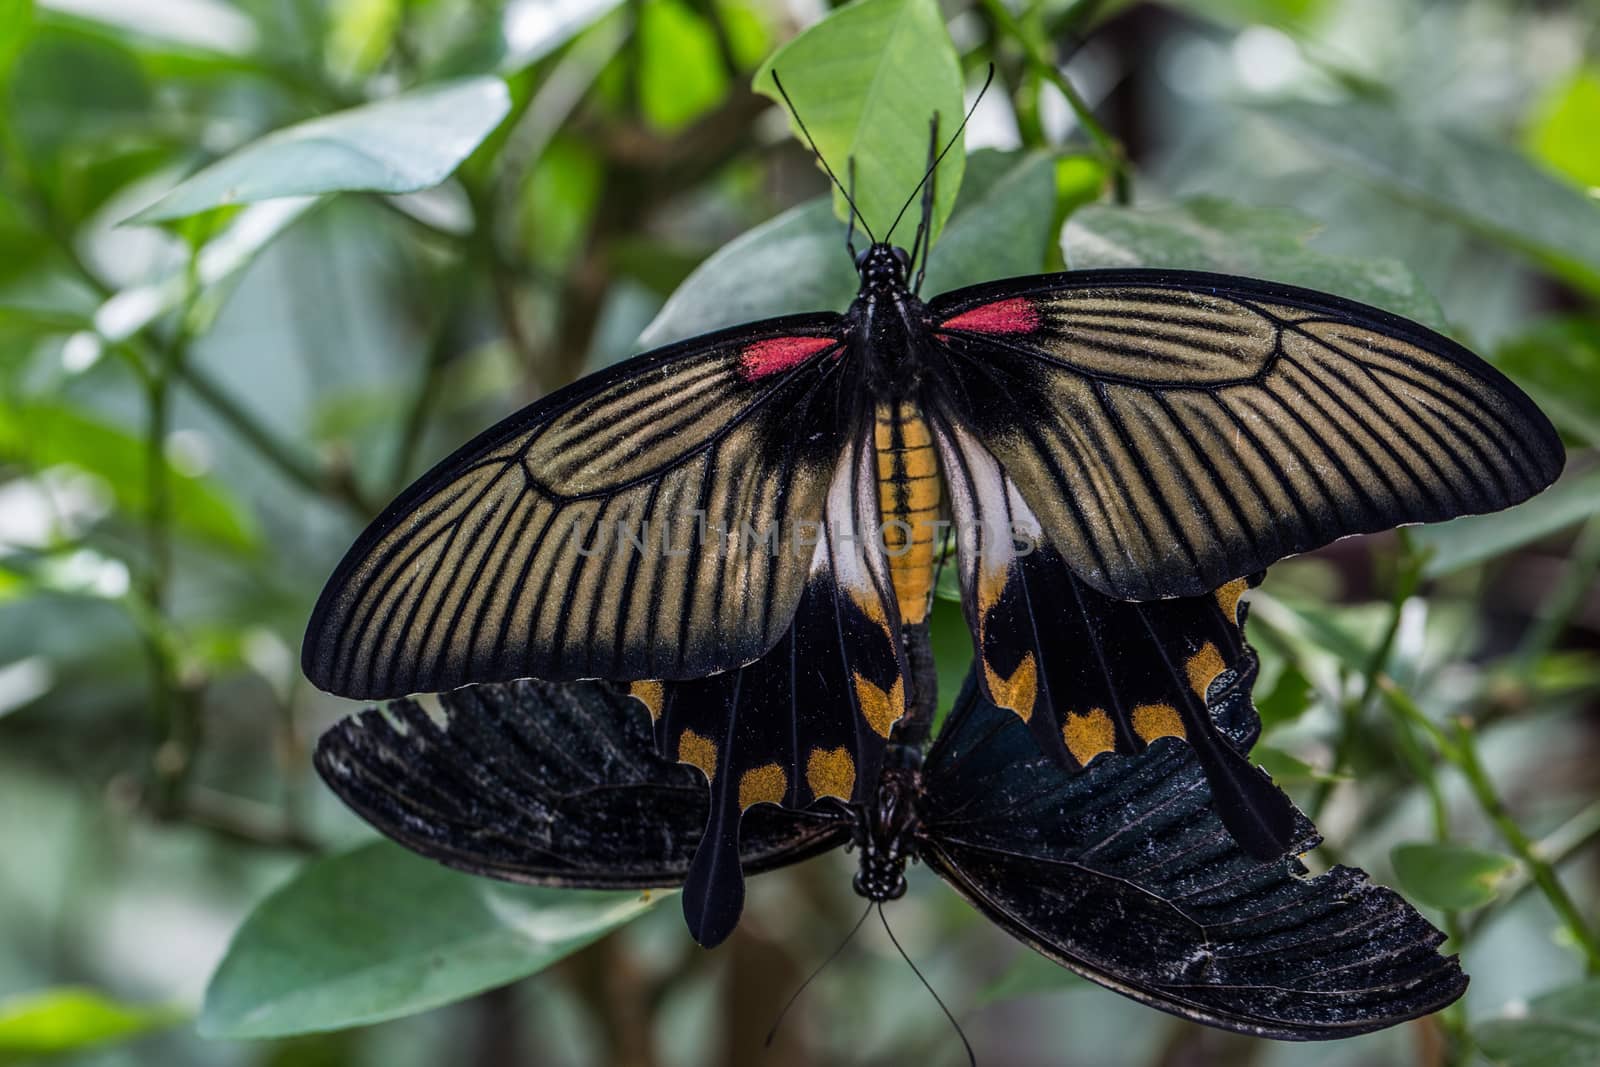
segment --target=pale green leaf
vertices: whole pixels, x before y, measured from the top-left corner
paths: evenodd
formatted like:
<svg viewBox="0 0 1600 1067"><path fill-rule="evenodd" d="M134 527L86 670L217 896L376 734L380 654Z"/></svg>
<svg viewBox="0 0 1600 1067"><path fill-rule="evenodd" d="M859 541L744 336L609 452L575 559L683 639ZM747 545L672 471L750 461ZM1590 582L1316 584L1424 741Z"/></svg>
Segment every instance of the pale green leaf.
<svg viewBox="0 0 1600 1067"><path fill-rule="evenodd" d="M1518 152L1476 133L1419 122L1377 103L1348 101L1333 105L1288 101L1257 105L1256 109L1300 139L1310 150L1370 181L1400 200L1424 208L1484 236L1526 254L1579 285L1600 293L1600 205L1574 186L1547 173Z"/></svg>
<svg viewBox="0 0 1600 1067"><path fill-rule="evenodd" d="M199 1025L206 1037L262 1038L354 1027L423 1011L532 975L644 912L668 893L600 892L509 885L452 871L387 842L376 842L346 853L312 862L262 902L238 930L207 991Z"/></svg>
<svg viewBox="0 0 1600 1067"><path fill-rule="evenodd" d="M1063 231L1063 252L1071 269L1153 267L1202 270L1255 277L1325 291L1387 310L1443 331L1443 316L1435 301L1405 264L1387 259L1363 260L1326 254L1310 248L1307 243L1322 226L1315 220L1286 209L1248 207L1213 198L1201 198L1179 204L1136 208L1090 205L1076 211Z"/></svg>
<svg viewBox="0 0 1600 1067"><path fill-rule="evenodd" d="M1484 850L1448 843L1410 843L1397 846L1391 851L1391 861L1400 887L1408 896L1425 905L1445 910L1459 910L1480 907L1493 901L1505 880L1517 870L1517 861L1510 857Z"/></svg>
<svg viewBox="0 0 1600 1067"><path fill-rule="evenodd" d="M1329 773L1287 752L1269 745L1259 744L1248 754L1250 761L1262 767L1279 786L1342 781L1347 780L1345 776Z"/></svg>
<svg viewBox="0 0 1600 1067"><path fill-rule="evenodd" d="M257 46L259 35L253 20L236 5L216 0L38 0L40 9L99 23L133 37L172 43L190 49L230 56L246 56Z"/></svg>
<svg viewBox="0 0 1600 1067"><path fill-rule="evenodd" d="M1496 365L1524 388L1559 429L1585 438L1591 444L1600 445L1600 321L1576 315L1547 321L1504 344L1496 354Z"/></svg>
<svg viewBox="0 0 1600 1067"><path fill-rule="evenodd" d="M498 77L479 77L423 89L294 125L274 132L195 174L131 220L144 223L182 218L219 207L277 198L318 195L346 191L367 191L393 194L413 192L439 184L497 127L511 106L507 85Z"/></svg>
<svg viewBox="0 0 1600 1067"><path fill-rule="evenodd" d="M37 472L64 464L97 476L125 514L141 521L148 511L145 441L140 435L63 404L47 401L30 401L0 406L0 459ZM164 457L169 505L173 523L180 533L238 551L254 550L259 535L250 512L221 484L212 478L180 470Z"/></svg>
<svg viewBox="0 0 1600 1067"><path fill-rule="evenodd" d="M1431 551L1424 570L1425 577L1437 577L1487 560L1550 535L1600 513L1600 467L1577 472L1569 470L1548 489L1516 507L1490 514L1469 516L1412 529L1410 535L1417 548Z"/></svg>
<svg viewBox="0 0 1600 1067"><path fill-rule="evenodd" d="M1482 1023L1473 1031L1480 1051L1489 1061L1501 1067L1591 1067L1600 1062L1600 980L1589 981L1542 995L1514 1015Z"/></svg>
<svg viewBox="0 0 1600 1067"><path fill-rule="evenodd" d="M281 199L244 208L228 221L226 228L204 244L199 253L196 279L204 293L234 276L262 250L321 201L313 197ZM161 315L183 304L189 281L187 269L181 267L160 280L123 289L106 300L94 313L94 328L109 341L127 340Z"/></svg>
<svg viewBox="0 0 1600 1067"><path fill-rule="evenodd" d="M832 215L826 200L820 199L801 205L729 242L704 262L679 287L641 337L641 346L654 347L723 327L786 314L822 310L843 311L857 293L859 281L843 245L843 226ZM933 249L925 293L937 293L947 287L1040 270L1050 235L1036 220L1050 215L1051 195L1048 161L1044 156L981 151L969 161L970 180L965 183L944 239Z"/></svg>
<svg viewBox="0 0 1600 1067"><path fill-rule="evenodd" d="M1546 97L1536 109L1536 116L1528 132L1528 145L1535 157L1580 184L1591 187L1600 187L1600 68L1586 67L1551 87Z"/></svg>
<svg viewBox="0 0 1600 1067"><path fill-rule="evenodd" d="M126 1004L107 997L89 988L60 987L13 996L0 1001L0 1065L40 1056L58 1055L129 1039L172 1026L184 1016L171 1007Z"/></svg>
<svg viewBox="0 0 1600 1067"><path fill-rule="evenodd" d="M855 200L868 226L881 240L927 168L930 118L937 112L940 141L953 135L964 115L960 62L935 0L858 0L836 10L777 51L756 73L752 88L782 104L771 74L776 70L818 148L841 181L849 185L850 160L855 164ZM936 236L954 205L963 175L964 155L958 144L945 158L937 173L933 228ZM901 245L910 246L912 230L894 234ZM835 210L847 219L843 197L836 194ZM907 214L914 229L917 204Z"/></svg>
<svg viewBox="0 0 1600 1067"><path fill-rule="evenodd" d="M984 152L974 154L955 213L929 260L924 294L936 294L1001 278L1038 273L1042 270L1053 239L1049 224L1055 207L1055 160L1042 152L1019 157Z"/></svg>

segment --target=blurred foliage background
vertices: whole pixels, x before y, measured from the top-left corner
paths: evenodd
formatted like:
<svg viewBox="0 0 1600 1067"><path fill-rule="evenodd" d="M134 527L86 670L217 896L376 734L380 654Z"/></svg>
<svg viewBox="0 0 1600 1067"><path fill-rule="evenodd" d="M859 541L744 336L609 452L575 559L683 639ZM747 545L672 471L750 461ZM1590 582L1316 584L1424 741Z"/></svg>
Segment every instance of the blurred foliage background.
<svg viewBox="0 0 1600 1067"><path fill-rule="evenodd" d="M311 774L307 746L350 705L312 692L297 672L299 635L318 588L354 534L397 489L477 429L568 380L653 343L732 320L847 301L854 284L821 176L750 76L774 49L829 13L826 0L0 0L0 1063L268 1065L959 1063L961 1049L905 965L869 931L814 985L767 1054L760 1042L784 1001L856 915L843 856L755 880L741 931L713 954L689 942L673 899L501 891L376 844ZM1403 890L1447 929L1474 982L1464 1002L1438 1018L1332 1046L1288 1046L1210 1032L1134 1005L1036 959L924 876L890 913L909 949L959 1015L986 1062L1025 1065L1600 1064L1600 770L1600 466L1600 5L1588 0L1188 0L1160 5L1088 0L951 0L931 42L873 58L886 86L929 86L931 64L958 56L969 101L992 60L998 79L969 127L967 180L933 265L953 282L1060 266L1173 265L1269 276L1380 304L1450 331L1513 375L1557 421L1573 458L1557 487L1511 514L1347 542L1279 566L1252 599L1267 761L1328 837L1310 863L1354 862ZM847 151L903 166L905 130L878 122L858 130ZM945 603L937 637L947 687L964 672L965 636ZM897 17L924 0L870 0Z"/></svg>

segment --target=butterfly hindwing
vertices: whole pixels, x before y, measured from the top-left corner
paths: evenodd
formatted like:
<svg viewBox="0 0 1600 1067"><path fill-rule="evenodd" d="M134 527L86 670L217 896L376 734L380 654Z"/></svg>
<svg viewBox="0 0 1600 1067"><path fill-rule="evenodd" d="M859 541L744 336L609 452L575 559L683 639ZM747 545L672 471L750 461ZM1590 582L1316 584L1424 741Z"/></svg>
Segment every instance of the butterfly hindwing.
<svg viewBox="0 0 1600 1067"><path fill-rule="evenodd" d="M1140 605L1110 598L1078 578L1005 470L965 429L948 416L935 421L957 528L956 552L965 609L977 653L978 679L988 699L1025 721L1041 751L1067 770L1084 767L1104 752L1138 753L1162 736L1178 736L1195 749L1224 822L1253 854L1272 857L1285 851L1293 825L1290 802L1217 727L1206 709L1213 689L1254 662L1243 636L1240 597L1249 582L1238 578L1213 593Z"/></svg>
<svg viewBox="0 0 1600 1067"><path fill-rule="evenodd" d="M837 315L819 314L760 323L703 337L631 360L542 399L468 443L399 497L353 546L326 587L310 621L303 649L304 672L320 687L352 697L383 697L521 677L630 679L701 676L755 659L784 632L803 588L811 559L794 527L815 519L846 438L837 398L855 396ZM772 550L759 535L776 531Z"/></svg>
<svg viewBox="0 0 1600 1067"><path fill-rule="evenodd" d="M860 433L839 464L816 535L812 569L790 629L764 657L748 666L704 679L636 684L633 689L652 711L660 753L700 768L709 785L711 801L705 836L686 878L684 906L692 935L703 945L715 945L731 932L742 910L741 839L745 814L763 804L802 808L831 799L844 803L861 803L871 795L890 730L905 710L907 680L897 634L898 620L882 546L872 540L847 535L862 527L862 509L873 504L872 452Z"/></svg>
<svg viewBox="0 0 1600 1067"><path fill-rule="evenodd" d="M1443 936L1396 893L1368 883L1362 872L1340 866L1312 879L1296 858L1257 859L1243 851L1210 808L1206 777L1192 748L1163 737L1136 756L1109 754L1076 775L1035 756L1032 742L1015 716L986 702L972 678L929 756L923 774L924 859L990 919L1049 958L1110 989L1208 1025L1282 1039L1328 1039L1369 1031L1435 1011L1459 997L1467 983L1455 959L1436 952ZM1212 708L1241 745L1257 728L1248 702L1254 663ZM1309 820L1293 811L1292 848L1304 852L1318 841Z"/></svg>
<svg viewBox="0 0 1600 1067"><path fill-rule="evenodd" d="M1555 479L1564 461L1561 445L1547 419L1502 375L1458 344L1407 320L1326 294L1231 276L1146 270L1077 272L994 283L941 295L929 304L950 407L1010 476L1075 574L1106 594L1129 601L1200 595L1278 560L1351 534L1505 508L1536 493Z"/></svg>
<svg viewBox="0 0 1600 1067"><path fill-rule="evenodd" d="M314 763L328 786L369 823L414 851L463 871L529 884L612 889L681 886L705 829L709 804L703 781L693 769L657 757L648 722L635 701L599 683L552 684L526 681L461 689L441 696L442 723L408 699L340 721L319 740ZM753 874L835 847L849 831L827 812L799 812L764 806L749 812L740 841L744 869Z"/></svg>

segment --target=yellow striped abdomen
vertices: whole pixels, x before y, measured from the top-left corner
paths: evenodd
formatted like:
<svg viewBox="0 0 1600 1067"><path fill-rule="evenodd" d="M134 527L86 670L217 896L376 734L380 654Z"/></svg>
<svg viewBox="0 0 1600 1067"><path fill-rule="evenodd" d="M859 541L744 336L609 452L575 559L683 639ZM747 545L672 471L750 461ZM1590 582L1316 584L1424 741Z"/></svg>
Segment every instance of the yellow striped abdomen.
<svg viewBox="0 0 1600 1067"><path fill-rule="evenodd" d="M876 414L876 447L879 501L884 543L902 624L915 624L924 621L930 608L938 525L941 514L942 492L938 461L929 429L915 403L879 404Z"/></svg>

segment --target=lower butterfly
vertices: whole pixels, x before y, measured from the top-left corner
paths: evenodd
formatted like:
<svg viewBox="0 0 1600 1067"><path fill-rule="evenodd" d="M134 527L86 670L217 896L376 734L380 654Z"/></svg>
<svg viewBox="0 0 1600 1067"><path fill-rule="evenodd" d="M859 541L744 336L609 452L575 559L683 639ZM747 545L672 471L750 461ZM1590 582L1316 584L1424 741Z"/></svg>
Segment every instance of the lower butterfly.
<svg viewBox="0 0 1600 1067"><path fill-rule="evenodd" d="M856 801L838 798L852 772L842 757L813 759L809 773L833 791L802 811L777 806L784 786L773 774L747 775L740 786L752 803L729 858L748 875L769 871L844 845L858 850L855 892L881 905L903 894L907 863L926 863L990 920L1049 959L1121 994L1210 1026L1288 1040L1332 1039L1379 1029L1438 1010L1461 996L1467 982L1455 959L1436 951L1443 936L1398 895L1345 866L1314 877L1292 856L1263 861L1242 850L1211 809L1207 776L1195 748L1163 736L1134 756L1107 751L1073 774L1044 758L1018 717L989 703L973 675L932 747L896 738ZM378 829L417 852L464 871L530 884L619 889L684 886L707 845L708 799L699 773L661 756L634 699L602 683L523 682L466 688L444 695L442 723L409 700L337 724L318 744L315 764L331 788ZM1210 713L1221 734L1247 752L1260 729L1249 698L1255 660L1247 658L1214 687ZM1294 811L1290 847L1305 852L1319 840L1307 818Z"/></svg>

